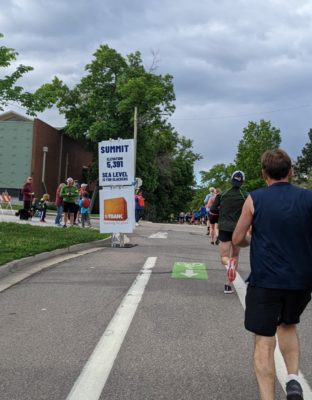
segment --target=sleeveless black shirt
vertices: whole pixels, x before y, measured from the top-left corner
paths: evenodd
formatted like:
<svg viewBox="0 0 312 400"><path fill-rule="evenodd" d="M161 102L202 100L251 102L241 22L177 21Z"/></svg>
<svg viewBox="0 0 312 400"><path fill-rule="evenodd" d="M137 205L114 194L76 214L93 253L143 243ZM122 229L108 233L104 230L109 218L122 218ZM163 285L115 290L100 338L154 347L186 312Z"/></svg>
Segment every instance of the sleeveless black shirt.
<svg viewBox="0 0 312 400"><path fill-rule="evenodd" d="M251 194L255 210L253 220L250 255L251 273L248 279L249 283L257 287L287 289L312 289L312 191L300 188L286 182L278 182L268 187L255 190Z"/></svg>

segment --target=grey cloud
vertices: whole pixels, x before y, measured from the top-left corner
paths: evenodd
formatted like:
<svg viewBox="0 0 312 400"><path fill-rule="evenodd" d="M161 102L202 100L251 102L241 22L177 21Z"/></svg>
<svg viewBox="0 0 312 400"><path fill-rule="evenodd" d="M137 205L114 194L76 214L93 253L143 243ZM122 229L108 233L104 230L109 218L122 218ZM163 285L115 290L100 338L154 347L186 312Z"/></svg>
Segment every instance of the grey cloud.
<svg viewBox="0 0 312 400"><path fill-rule="evenodd" d="M36 67L22 80L26 88L35 89L56 75L70 85L76 84L84 73L84 68L100 44L107 44L125 56L137 50L141 52L144 63L147 68L151 65L154 50L159 58L157 73L168 73L173 75L176 95L176 112L171 120L179 133L194 139L194 150L203 154L204 159L197 163L196 170L209 167L218 162L230 163L234 159L237 145L249 120L267 119L281 129L283 144L293 157L297 156L308 139L307 134L310 127L310 108L302 106L310 104L310 93L312 46L310 39L312 31L312 6L309 0L270 0L266 1L228 0L187 1L157 0L133 0L128 2L124 0L66 0L8 0L1 6L0 29L5 36L1 44L15 48L20 54L18 62ZM49 122L59 121L55 112L46 113Z"/></svg>

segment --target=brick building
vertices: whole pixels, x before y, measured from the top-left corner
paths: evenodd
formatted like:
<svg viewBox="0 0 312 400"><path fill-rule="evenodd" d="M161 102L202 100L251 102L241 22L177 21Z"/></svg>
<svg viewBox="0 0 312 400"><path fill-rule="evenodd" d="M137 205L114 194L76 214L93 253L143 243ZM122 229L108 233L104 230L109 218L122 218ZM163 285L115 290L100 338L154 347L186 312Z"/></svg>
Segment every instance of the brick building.
<svg viewBox="0 0 312 400"><path fill-rule="evenodd" d="M43 193L50 193L50 201L54 201L56 189L60 182L64 182L69 175L81 183L84 179L85 173L92 164L92 153L85 149L84 144L72 139L65 134L63 129L55 128L37 118L31 119L11 111L0 114L0 192L6 190L13 196L18 196L19 191L28 176L32 176L35 197L41 197Z"/></svg>

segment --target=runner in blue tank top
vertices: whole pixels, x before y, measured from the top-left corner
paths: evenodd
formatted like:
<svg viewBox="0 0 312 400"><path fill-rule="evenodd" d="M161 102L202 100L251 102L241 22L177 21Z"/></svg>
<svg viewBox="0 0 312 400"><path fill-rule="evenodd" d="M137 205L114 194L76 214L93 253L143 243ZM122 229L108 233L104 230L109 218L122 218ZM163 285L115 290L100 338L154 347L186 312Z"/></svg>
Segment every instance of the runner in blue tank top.
<svg viewBox="0 0 312 400"><path fill-rule="evenodd" d="M312 191L297 187L289 183L292 172L290 158L283 150L278 149L266 151L261 158L262 175L268 187L256 190L249 195L246 201L232 238L234 244L243 247L251 244L250 257L251 272L249 277L246 297L245 328L255 334L254 364L261 400L273 400L275 377L274 352L276 345L275 333L277 333L279 346L287 368L286 392L288 400L303 400L303 395L298 376L299 368L299 342L295 325L300 322L300 316L311 299L312 281Z"/></svg>

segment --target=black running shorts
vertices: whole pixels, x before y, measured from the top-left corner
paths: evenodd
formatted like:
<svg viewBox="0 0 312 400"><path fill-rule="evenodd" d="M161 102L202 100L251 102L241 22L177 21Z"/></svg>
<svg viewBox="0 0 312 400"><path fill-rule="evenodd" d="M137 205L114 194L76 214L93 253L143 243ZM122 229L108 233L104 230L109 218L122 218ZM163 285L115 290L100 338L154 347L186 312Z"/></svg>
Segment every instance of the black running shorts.
<svg viewBox="0 0 312 400"><path fill-rule="evenodd" d="M220 230L219 233L219 240L223 242L228 242L232 241L232 238L233 232L231 232Z"/></svg>
<svg viewBox="0 0 312 400"><path fill-rule="evenodd" d="M247 288L246 299L245 322L245 328L250 331L258 335L265 336L274 336L277 330L277 326L283 323L289 325L300 323L300 316L311 299L311 290L296 290L274 289L261 288L255 287L249 284Z"/></svg>
<svg viewBox="0 0 312 400"><path fill-rule="evenodd" d="M209 212L208 216L209 222L213 225L218 223L218 219L219 217L218 215L210 214Z"/></svg>
<svg viewBox="0 0 312 400"><path fill-rule="evenodd" d="M75 211L75 203L65 202L64 203L63 208L65 213L74 213Z"/></svg>

